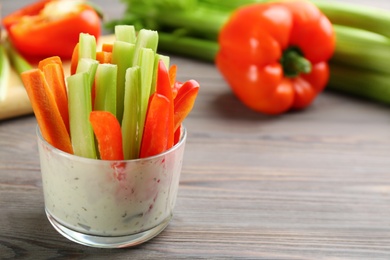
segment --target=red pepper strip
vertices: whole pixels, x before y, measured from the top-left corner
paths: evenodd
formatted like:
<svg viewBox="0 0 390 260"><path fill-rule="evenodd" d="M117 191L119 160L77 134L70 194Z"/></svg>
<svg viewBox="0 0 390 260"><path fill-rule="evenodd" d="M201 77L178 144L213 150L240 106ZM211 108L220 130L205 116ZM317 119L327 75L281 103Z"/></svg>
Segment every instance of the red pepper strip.
<svg viewBox="0 0 390 260"><path fill-rule="evenodd" d="M236 10L220 31L219 40L220 48L216 58L217 67L228 82L234 93L245 105L256 111L268 114L279 114L292 109L302 109L310 105L318 94L324 89L329 77L329 71L327 62L333 54L335 46L335 36L331 23L319 10L315 5L308 1L292 0L294 1L273 2L248 5Z"/></svg>
<svg viewBox="0 0 390 260"><path fill-rule="evenodd" d="M178 93L174 101L174 131L178 131L177 130L188 114L189 114L193 107L199 90L199 83L194 80L190 80L186 82L178 89Z"/></svg>
<svg viewBox="0 0 390 260"><path fill-rule="evenodd" d="M44 74L46 80L54 97L59 111L66 127L69 134L70 132L69 119L68 102L67 91L65 82L64 77L64 72L61 59L57 55L43 60L39 62L38 67Z"/></svg>
<svg viewBox="0 0 390 260"><path fill-rule="evenodd" d="M59 56L63 58L71 58L73 49L79 39L79 33L87 33L93 35L96 39L100 36L101 28L101 21L97 12L90 6L80 1L62 1L53 0L49 1L43 1L11 14L3 19L3 23L7 24L6 28L10 39L17 50L22 54L29 57L37 57L39 58L53 56Z"/></svg>
<svg viewBox="0 0 390 260"><path fill-rule="evenodd" d="M156 88L156 92L164 96L168 99L169 103L169 109L167 127L165 131L166 131L166 136L167 144L166 149L170 149L173 145L174 141L174 105L173 96L170 78L170 75L163 61L161 59L158 64L157 84Z"/></svg>
<svg viewBox="0 0 390 260"><path fill-rule="evenodd" d="M140 154L140 158L143 158L156 155L163 152L167 149L167 130L169 122L170 103L168 99L164 96L155 92L151 96L147 113L144 129L141 145Z"/></svg>
<svg viewBox="0 0 390 260"><path fill-rule="evenodd" d="M181 135L181 131L182 125L180 124L178 128L176 130L174 134L174 145L175 145L180 141Z"/></svg>
<svg viewBox="0 0 390 260"><path fill-rule="evenodd" d="M101 159L104 160L123 160L124 158L123 150L122 145L122 137L121 128L119 123L115 116L111 113L106 111L92 111L90 114L90 121L98 143L98 147Z"/></svg>
<svg viewBox="0 0 390 260"><path fill-rule="evenodd" d="M68 153L73 154L73 150L68 132L57 107L55 99L45 79L45 77L42 71L38 69L34 69L21 73L21 77L32 106L36 118L43 137L46 141L56 148Z"/></svg>

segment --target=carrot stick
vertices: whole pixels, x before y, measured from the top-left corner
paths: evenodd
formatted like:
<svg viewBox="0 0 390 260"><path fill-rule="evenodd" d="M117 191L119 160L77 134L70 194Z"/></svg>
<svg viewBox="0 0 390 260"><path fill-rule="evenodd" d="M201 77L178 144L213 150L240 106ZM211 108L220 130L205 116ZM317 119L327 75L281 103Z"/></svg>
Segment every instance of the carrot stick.
<svg viewBox="0 0 390 260"><path fill-rule="evenodd" d="M124 158L123 150L122 145L122 136L121 127L116 117L111 113L107 111L92 111L89 118L98 143L99 154L100 154L102 160L123 160Z"/></svg>
<svg viewBox="0 0 390 260"><path fill-rule="evenodd" d="M58 108L67 130L70 134L69 121L68 100L66 87L64 77L64 72L61 59L57 55L43 60L39 62L38 67L42 72L43 70L44 75L49 87L53 94Z"/></svg>
<svg viewBox="0 0 390 260"><path fill-rule="evenodd" d="M112 59L112 52L102 51L98 51L100 52L96 52L96 60L99 61L100 64L109 63L111 63Z"/></svg>
<svg viewBox="0 0 390 260"><path fill-rule="evenodd" d="M43 72L37 68L21 73L21 78L22 80L29 98L41 132L44 139L53 146L65 152L73 154L73 150L68 132L57 107L55 99L45 79Z"/></svg>
<svg viewBox="0 0 390 260"><path fill-rule="evenodd" d="M109 43L103 43L102 46L102 51L107 52L112 52L113 48L113 44Z"/></svg>
<svg viewBox="0 0 390 260"><path fill-rule="evenodd" d="M77 43L74 48L71 59L71 66L70 70L71 68L70 74L72 75L76 73L78 63L79 59L79 43Z"/></svg>

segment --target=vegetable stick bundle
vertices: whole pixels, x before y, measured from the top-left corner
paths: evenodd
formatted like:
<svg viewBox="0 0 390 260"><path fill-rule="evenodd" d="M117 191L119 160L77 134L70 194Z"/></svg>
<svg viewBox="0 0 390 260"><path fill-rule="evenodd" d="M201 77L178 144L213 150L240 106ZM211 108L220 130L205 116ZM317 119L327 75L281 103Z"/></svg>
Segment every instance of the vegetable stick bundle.
<svg viewBox="0 0 390 260"><path fill-rule="evenodd" d="M117 160L142 158L155 155L169 149L177 143L180 137L182 122L192 109L200 86L194 79L183 83L176 81L176 65L169 66L169 57L157 53L158 35L156 31L141 29L137 35L134 26L129 25L119 26L115 27L115 39L113 43L106 43L98 50L95 37L81 32L78 44L74 48L71 63L70 76L66 77L61 59L57 56L47 58L39 62L38 68L23 72L21 76L30 100L41 132L46 141L55 147L68 153L92 159Z"/></svg>

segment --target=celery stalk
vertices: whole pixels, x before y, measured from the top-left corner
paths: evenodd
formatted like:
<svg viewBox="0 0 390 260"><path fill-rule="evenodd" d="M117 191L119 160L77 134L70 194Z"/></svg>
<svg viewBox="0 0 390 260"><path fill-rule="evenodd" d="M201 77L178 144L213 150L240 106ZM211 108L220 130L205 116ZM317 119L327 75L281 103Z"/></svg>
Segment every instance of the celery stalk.
<svg viewBox="0 0 390 260"><path fill-rule="evenodd" d="M122 137L124 156L125 159L134 159L139 157L140 146L139 145L140 141L138 141L139 137L139 132L143 130L138 126L139 108L139 99L140 69L137 65L126 70L125 92L124 107L124 113L122 123Z"/></svg>
<svg viewBox="0 0 390 260"><path fill-rule="evenodd" d="M80 72L68 77L67 79L68 89L68 94L70 125L70 132L71 140L74 152L75 155L94 159L97 157L93 130L89 120L89 115L92 110L91 93L91 89L89 85L89 81L90 75L86 72Z"/></svg>
<svg viewBox="0 0 390 260"><path fill-rule="evenodd" d="M159 48L170 53L174 53L176 54L211 62L214 62L215 57L219 48L219 46L216 41L187 36L179 36L175 34L171 34L162 32L159 32Z"/></svg>
<svg viewBox="0 0 390 260"><path fill-rule="evenodd" d="M97 68L95 79L96 96L95 97L94 110L104 111L108 111L115 115L116 115L116 94L117 69L117 65L109 64L99 64Z"/></svg>
<svg viewBox="0 0 390 260"><path fill-rule="evenodd" d="M124 105L124 98L125 80L126 70L132 66L133 58L134 57L135 45L133 44L121 41L115 41L114 44L112 54L112 63L117 65L117 86L116 90L117 92L116 111L116 115L119 122L122 122L123 117Z"/></svg>
<svg viewBox="0 0 390 260"><path fill-rule="evenodd" d="M8 58L7 53L3 45L0 45L0 101L5 100L6 97L9 84L9 77L11 69L10 62Z"/></svg>
<svg viewBox="0 0 390 260"><path fill-rule="evenodd" d="M20 54L19 54L11 44L12 43L7 42L6 47L10 61L11 65L16 71L19 75L20 74L25 71L32 69L34 67Z"/></svg>
<svg viewBox="0 0 390 260"><path fill-rule="evenodd" d="M158 35L157 31L148 30L144 29L141 29L138 34L135 45L135 50L133 62L133 66L139 64L139 59L140 53L143 48L148 48L152 50L155 54L157 51L158 39Z"/></svg>
<svg viewBox="0 0 390 260"><path fill-rule="evenodd" d="M79 61L81 58L85 58L96 59L96 38L93 36L89 34L85 33L80 33L79 38Z"/></svg>
<svg viewBox="0 0 390 260"><path fill-rule="evenodd" d="M390 80L390 74L379 73L362 69L349 67L336 64L331 64L330 68L331 70L330 79L328 84L327 89L333 90L347 94L383 103L390 104L390 88L389 84Z"/></svg>
<svg viewBox="0 0 390 260"><path fill-rule="evenodd" d="M337 43L334 55L333 54L332 62L338 62L336 63L369 70L386 73L390 73L390 40L388 37L368 31L339 25L334 25L334 28L337 34Z"/></svg>
<svg viewBox="0 0 390 260"><path fill-rule="evenodd" d="M139 96L139 117L138 117L140 133L139 132L138 146L140 146L142 138L144 125L147 111L150 94L151 92L153 76L154 73L152 68L154 68L155 53L152 49L146 48L141 48L139 54L137 64L140 68L140 73Z"/></svg>
<svg viewBox="0 0 390 260"><path fill-rule="evenodd" d="M346 26L351 27L358 28L381 34L385 36L390 37L390 12L387 10L377 8L359 4L344 3L335 1L313 0L313 2L328 18L333 24L337 24Z"/></svg>
<svg viewBox="0 0 390 260"><path fill-rule="evenodd" d="M136 36L135 27L131 25L119 25L115 26L115 37L117 41L122 41L134 44L136 40Z"/></svg>
<svg viewBox="0 0 390 260"><path fill-rule="evenodd" d="M84 72L88 72L88 80L91 90L94 82L96 72L99 62L93 59L87 58L81 58L78 63L76 73Z"/></svg>

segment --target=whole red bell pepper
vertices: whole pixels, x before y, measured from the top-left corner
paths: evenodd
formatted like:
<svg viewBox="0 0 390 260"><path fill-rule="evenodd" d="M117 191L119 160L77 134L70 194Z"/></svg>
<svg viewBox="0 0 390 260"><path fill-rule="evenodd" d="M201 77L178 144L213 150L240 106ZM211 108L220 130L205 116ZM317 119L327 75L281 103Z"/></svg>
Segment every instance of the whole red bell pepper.
<svg viewBox="0 0 390 260"><path fill-rule="evenodd" d="M87 33L99 38L101 31L101 19L97 11L85 2L77 0L69 0L65 1L59 0L40 0L17 11L6 16L2 21L4 27L7 31L9 37L12 43L19 52L26 56L39 58L43 58L51 56L59 56L62 58L70 58L72 54L74 47L78 43L80 33Z"/></svg>
<svg viewBox="0 0 390 260"><path fill-rule="evenodd" d="M335 35L332 25L325 15L314 5L308 1L296 0L247 5L237 9L222 28L219 35L220 48L216 58L216 65L229 84L236 96L247 106L256 111L268 114L279 114L292 109L302 109L310 105L315 98L325 87L329 77L329 70L327 62L333 54L335 47Z"/></svg>

